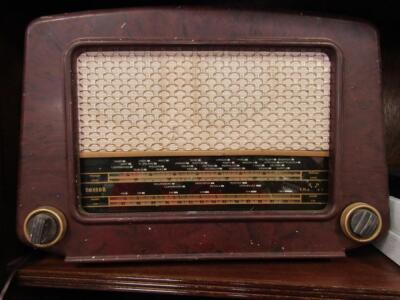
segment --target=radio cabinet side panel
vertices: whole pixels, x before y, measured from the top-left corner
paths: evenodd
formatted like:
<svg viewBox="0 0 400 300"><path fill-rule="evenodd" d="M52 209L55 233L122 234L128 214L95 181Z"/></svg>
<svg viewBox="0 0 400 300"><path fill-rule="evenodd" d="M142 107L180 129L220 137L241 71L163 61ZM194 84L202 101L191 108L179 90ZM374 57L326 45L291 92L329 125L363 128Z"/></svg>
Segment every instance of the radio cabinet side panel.
<svg viewBox="0 0 400 300"><path fill-rule="evenodd" d="M51 205L64 212L68 211L68 198L72 195L67 183L66 142L66 128L64 91L63 68L60 55L61 47L47 26L34 22L29 27L26 33L25 58L22 101L21 139L20 148L18 197L17 208L17 232L22 242L27 243L23 228L26 215L36 208ZM62 254L65 247L61 242L58 248L54 248L55 252Z"/></svg>
<svg viewBox="0 0 400 300"><path fill-rule="evenodd" d="M26 216L37 207L54 206L65 214L68 226L64 238L48 250L67 256L67 260L80 261L167 259L218 258L245 258L332 257L345 255L343 250L358 245L344 236L340 229L339 220L341 211L349 204L360 201L373 205L382 214L384 229L387 229L387 203L386 170L384 152L378 39L375 30L368 25L351 21L305 16L273 14L253 11L200 9L139 8L128 10L65 15L43 18L31 24L27 32L25 64L17 231L22 241L26 242L23 227ZM73 119L67 110L73 100L66 65L72 45L86 40L95 41L123 41L149 45L178 43L193 44L208 44L230 42L269 44L277 42L304 43L320 40L332 42L343 55L343 64L335 90L337 99L331 121L332 126L331 156L334 160L332 216L324 219L303 219L301 213L291 220L265 219L200 221L195 219L175 222L123 222L123 215L109 222L83 222L77 217L80 213L77 203L75 136Z"/></svg>

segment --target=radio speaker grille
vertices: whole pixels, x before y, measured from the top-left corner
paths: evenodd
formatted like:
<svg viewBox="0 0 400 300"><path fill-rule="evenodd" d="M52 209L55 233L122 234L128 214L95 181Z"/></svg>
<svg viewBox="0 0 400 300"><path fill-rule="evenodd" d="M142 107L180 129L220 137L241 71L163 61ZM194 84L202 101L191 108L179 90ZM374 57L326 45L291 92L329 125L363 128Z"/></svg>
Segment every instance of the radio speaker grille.
<svg viewBox="0 0 400 300"><path fill-rule="evenodd" d="M167 50L97 51L87 51L80 54L76 60L79 133L80 152L113 151L214 150L329 150L330 93L331 85L331 63L327 54L318 50L279 51L275 50L233 50L165 49Z"/></svg>

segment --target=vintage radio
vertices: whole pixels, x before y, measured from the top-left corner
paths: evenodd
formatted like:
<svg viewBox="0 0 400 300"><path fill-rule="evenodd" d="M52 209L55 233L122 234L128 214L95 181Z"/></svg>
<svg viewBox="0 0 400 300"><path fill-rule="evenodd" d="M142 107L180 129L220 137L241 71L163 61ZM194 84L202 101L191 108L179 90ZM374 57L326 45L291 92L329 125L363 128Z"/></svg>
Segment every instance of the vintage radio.
<svg viewBox="0 0 400 300"><path fill-rule="evenodd" d="M340 257L348 249L373 240L387 227L387 183L384 153L379 50L377 32L369 25L356 21L256 11L190 8L142 8L72 14L41 18L30 25L27 31L25 64L18 215L18 232L21 240L30 245L63 255L71 262L179 259Z"/></svg>

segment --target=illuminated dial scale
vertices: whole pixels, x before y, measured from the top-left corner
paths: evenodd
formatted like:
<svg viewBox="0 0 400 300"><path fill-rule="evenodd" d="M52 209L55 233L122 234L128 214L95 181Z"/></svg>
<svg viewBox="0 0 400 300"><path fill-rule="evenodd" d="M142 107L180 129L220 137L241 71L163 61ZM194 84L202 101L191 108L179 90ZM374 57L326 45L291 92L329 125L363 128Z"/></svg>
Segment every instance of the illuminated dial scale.
<svg viewBox="0 0 400 300"><path fill-rule="evenodd" d="M205 156L199 157L191 156L172 157L119 157L81 158L80 166L81 170L81 207L88 212L154 211L177 210L266 210L287 209L296 210L321 209L326 206L328 199L328 157L252 156Z"/></svg>

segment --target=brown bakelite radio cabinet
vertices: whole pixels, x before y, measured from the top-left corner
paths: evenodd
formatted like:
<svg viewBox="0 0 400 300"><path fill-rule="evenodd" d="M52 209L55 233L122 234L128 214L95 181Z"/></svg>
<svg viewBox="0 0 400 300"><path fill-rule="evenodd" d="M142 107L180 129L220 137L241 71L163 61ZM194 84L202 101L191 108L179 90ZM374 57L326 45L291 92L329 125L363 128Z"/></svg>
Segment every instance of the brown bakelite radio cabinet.
<svg viewBox="0 0 400 300"><path fill-rule="evenodd" d="M388 220L386 167L384 153L380 71L380 56L377 32L371 25L352 20L248 10L152 7L68 14L41 18L30 24L26 36L26 43L17 230L20 238L26 244L65 256L66 260L78 262L154 260L334 257L345 256L345 250L374 240L386 229Z"/></svg>

